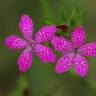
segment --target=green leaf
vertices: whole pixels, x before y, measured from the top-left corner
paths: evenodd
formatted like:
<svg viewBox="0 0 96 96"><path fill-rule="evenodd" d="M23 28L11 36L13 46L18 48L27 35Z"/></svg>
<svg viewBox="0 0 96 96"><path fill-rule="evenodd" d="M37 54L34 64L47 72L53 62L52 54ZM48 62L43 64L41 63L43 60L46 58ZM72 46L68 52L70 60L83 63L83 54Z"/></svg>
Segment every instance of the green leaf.
<svg viewBox="0 0 96 96"><path fill-rule="evenodd" d="M60 9L60 18L61 24L65 24L67 22L67 18L65 16L64 12L64 8L62 6Z"/></svg>
<svg viewBox="0 0 96 96"><path fill-rule="evenodd" d="M51 25L55 22L50 21L52 20L46 19L44 22L46 24Z"/></svg>
<svg viewBox="0 0 96 96"><path fill-rule="evenodd" d="M43 12L44 16L44 19L47 19L48 22L47 23L51 24L49 23L50 21L54 22L54 16L49 5L47 0L40 0L41 2ZM49 21L49 19L50 19L50 20Z"/></svg>
<svg viewBox="0 0 96 96"><path fill-rule="evenodd" d="M87 16L83 14L85 13L81 12L82 11L78 8L80 7L76 7L73 11L70 17L69 22L72 30L75 26L76 27L82 25L83 25L84 21L83 23L84 19L83 21L84 16Z"/></svg>

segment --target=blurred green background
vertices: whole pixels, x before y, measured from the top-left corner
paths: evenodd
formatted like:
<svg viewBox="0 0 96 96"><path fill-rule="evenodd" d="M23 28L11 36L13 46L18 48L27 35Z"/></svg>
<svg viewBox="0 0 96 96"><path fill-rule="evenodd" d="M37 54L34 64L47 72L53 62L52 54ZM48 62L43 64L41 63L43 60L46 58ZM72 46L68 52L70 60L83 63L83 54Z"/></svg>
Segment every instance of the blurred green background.
<svg viewBox="0 0 96 96"><path fill-rule="evenodd" d="M54 71L54 64L50 63L46 64L42 64L42 63L34 54L33 59L33 64L29 71L25 73L20 73L16 64L17 64L17 59L21 52L21 50L19 51L14 51L7 48L5 44L5 38L10 34L17 34L21 36L22 36L19 29L18 24L19 21L22 14L26 14L30 15L34 23L34 32L36 32L41 26L45 24L45 20L49 20L57 24L60 22L60 14L59 10L63 5L65 16L69 17L72 12L72 11L77 5L82 11L86 11L87 14L84 20L84 25L86 29L88 36L87 41L96 41L96 1L94 0L0 0L0 96L96 96L96 57L87 58L89 62L89 69L88 74L84 77L82 78L70 71L61 75L57 75Z"/></svg>

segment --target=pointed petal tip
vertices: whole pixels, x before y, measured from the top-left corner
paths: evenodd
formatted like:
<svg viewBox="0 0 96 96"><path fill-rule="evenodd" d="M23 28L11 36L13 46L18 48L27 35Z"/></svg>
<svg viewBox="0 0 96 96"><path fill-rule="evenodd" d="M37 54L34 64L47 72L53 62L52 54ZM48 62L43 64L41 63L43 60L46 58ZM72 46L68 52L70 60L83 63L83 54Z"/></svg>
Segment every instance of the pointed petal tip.
<svg viewBox="0 0 96 96"><path fill-rule="evenodd" d="M62 71L62 69L61 68L57 68L56 66L55 71L57 74L61 74L65 72L67 71Z"/></svg>
<svg viewBox="0 0 96 96"><path fill-rule="evenodd" d="M24 15L21 15L21 20L23 20L27 18L28 19L30 19L30 16L26 14L22 14Z"/></svg>
<svg viewBox="0 0 96 96"><path fill-rule="evenodd" d="M28 70L28 68L22 68L20 65L19 67L19 71L24 73L25 72L29 71Z"/></svg>
<svg viewBox="0 0 96 96"><path fill-rule="evenodd" d="M49 63L47 62L55 63L57 57L55 56L57 55L52 54L54 55L49 58L51 59L45 58L47 59L41 58L40 58L43 63Z"/></svg>
<svg viewBox="0 0 96 96"><path fill-rule="evenodd" d="M75 28L78 29L84 30L84 26L82 25L78 26Z"/></svg>

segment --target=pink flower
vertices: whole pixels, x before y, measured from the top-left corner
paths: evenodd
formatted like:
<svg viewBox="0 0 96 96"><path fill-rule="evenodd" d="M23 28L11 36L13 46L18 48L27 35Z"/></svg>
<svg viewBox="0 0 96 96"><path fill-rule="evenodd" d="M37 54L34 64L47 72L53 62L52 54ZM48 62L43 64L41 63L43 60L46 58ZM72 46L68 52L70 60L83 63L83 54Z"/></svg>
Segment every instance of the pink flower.
<svg viewBox="0 0 96 96"><path fill-rule="evenodd" d="M79 75L84 76L87 74L88 68L88 61L83 57L86 56L96 56L96 42L92 42L84 45L85 40L86 36L83 26L80 26L74 30L71 34L71 42L67 40L63 37L61 36L57 36L52 39L52 41L51 41L56 50L65 54L58 60L56 64L55 71L58 73L62 73L68 71L69 71L70 67L73 66L75 70Z"/></svg>
<svg viewBox="0 0 96 96"><path fill-rule="evenodd" d="M18 59L18 63L19 69L20 71L25 72L31 67L32 63L32 58L33 50L39 58L44 62L46 63L47 62L54 62L56 58L56 56L53 52L51 48L50 48L45 45L41 44L42 43L46 41L51 40L54 36L57 29L56 26L52 25L50 26L46 25L41 28L35 35L34 37L33 34L33 23L31 19L28 15L24 15L21 17L21 21L19 22L19 26L22 33L25 39L26 40L21 39L19 36L15 35L10 35L10 36L6 38L6 45L11 49L20 49L24 48L23 52L21 54Z"/></svg>

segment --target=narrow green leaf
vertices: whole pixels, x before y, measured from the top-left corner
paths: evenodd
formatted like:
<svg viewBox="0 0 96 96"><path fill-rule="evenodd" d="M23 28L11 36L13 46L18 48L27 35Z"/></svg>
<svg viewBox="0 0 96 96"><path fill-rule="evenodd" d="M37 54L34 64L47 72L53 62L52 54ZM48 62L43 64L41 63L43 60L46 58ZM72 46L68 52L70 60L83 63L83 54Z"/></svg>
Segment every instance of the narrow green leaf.
<svg viewBox="0 0 96 96"><path fill-rule="evenodd" d="M84 16L84 13L82 12L81 11L79 7L76 7L73 11L70 17L69 21L71 28L72 29L77 26L82 25L84 22L83 23L84 19L83 20Z"/></svg>
<svg viewBox="0 0 96 96"><path fill-rule="evenodd" d="M50 25L54 23L55 22L53 22L50 20L44 20L44 23Z"/></svg>
<svg viewBox="0 0 96 96"><path fill-rule="evenodd" d="M48 22L47 23L51 22L49 21L54 22L54 16L49 5L47 0L40 0L41 2L42 9L44 14L44 20L45 18Z"/></svg>
<svg viewBox="0 0 96 96"><path fill-rule="evenodd" d="M67 19L64 13L64 8L62 7L60 7L60 18L61 24L65 24L67 21Z"/></svg>

